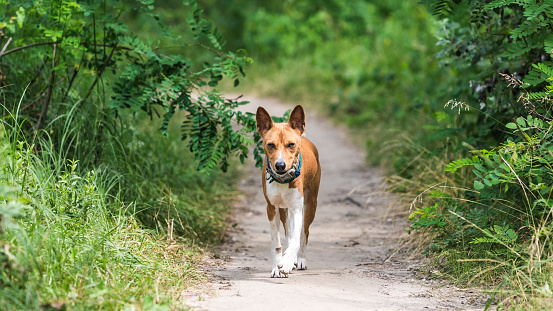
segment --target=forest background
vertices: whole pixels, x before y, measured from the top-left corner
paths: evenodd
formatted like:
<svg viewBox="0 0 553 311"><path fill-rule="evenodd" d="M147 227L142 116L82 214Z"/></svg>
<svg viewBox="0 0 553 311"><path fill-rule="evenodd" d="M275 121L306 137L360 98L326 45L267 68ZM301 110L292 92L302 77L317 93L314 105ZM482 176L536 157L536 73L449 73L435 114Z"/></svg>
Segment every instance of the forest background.
<svg viewBox="0 0 553 311"><path fill-rule="evenodd" d="M553 3L549 1L363 1L321 0L273 2L237 0L229 1L59 1L6 1L0 16L0 78L2 103L0 144L1 286L0 303L12 309L65 306L74 309L137 306L144 309L168 309L178 305L181 290L206 279L197 266L204 248L223 239L225 217L235 193L232 183L221 171L235 170L260 137L248 135L255 127L251 115L233 112L241 100L228 99L215 90L219 87L239 93L254 92L309 106L351 127L367 150L367 162L388 168L390 189L404 194L410 205L411 229L422 253L430 258L428 272L433 277L446 277L459 284L486 288L504 306L546 308L551 302L551 231L553 140L550 92L553 86ZM232 123L243 124L243 131L232 129ZM191 154L182 155L185 146Z"/></svg>

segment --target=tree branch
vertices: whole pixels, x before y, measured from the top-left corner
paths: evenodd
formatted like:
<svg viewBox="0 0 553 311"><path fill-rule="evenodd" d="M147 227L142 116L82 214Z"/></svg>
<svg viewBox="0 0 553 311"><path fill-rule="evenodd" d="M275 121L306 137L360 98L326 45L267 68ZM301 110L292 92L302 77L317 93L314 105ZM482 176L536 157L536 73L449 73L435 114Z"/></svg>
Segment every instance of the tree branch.
<svg viewBox="0 0 553 311"><path fill-rule="evenodd" d="M9 42L3 47L5 48L0 52L0 59L4 56L18 51L38 46L49 45L53 45L59 43L57 42L45 42L35 43L23 46L18 47L4 52L4 49L7 48L7 45ZM95 43L93 44L85 42L80 42L80 45L86 46L87 45L92 46L113 47L117 46L118 43L112 45L110 44L100 44L102 43L97 44ZM120 47L121 49L128 50L132 50L131 48L125 47Z"/></svg>
<svg viewBox="0 0 553 311"><path fill-rule="evenodd" d="M0 55L2 55L5 51L12 40L12 37L10 37L7 42L4 46L0 52Z"/></svg>
<svg viewBox="0 0 553 311"><path fill-rule="evenodd" d="M49 45L54 45L58 42L43 42L41 43L36 43L23 46L12 49L5 52L0 52L0 59L4 56L18 51L21 50L34 47L36 46Z"/></svg>
<svg viewBox="0 0 553 311"><path fill-rule="evenodd" d="M38 134L38 132L42 127L46 118L51 97L54 86L55 75L55 71L53 69L51 75L50 79L49 86L46 97L45 97L41 112L35 128L35 134ZM53 54L52 59L52 68L54 68L56 63L56 44L54 44Z"/></svg>
<svg viewBox="0 0 553 311"><path fill-rule="evenodd" d="M86 95L84 96L83 101L89 96L92 91L103 73L105 69L109 63L114 53L117 48L118 43L115 43L115 44L110 54L106 60L104 62L101 69L97 74L96 78L91 86L88 91Z"/></svg>
<svg viewBox="0 0 553 311"><path fill-rule="evenodd" d="M49 56L45 56L42 64L40 68L36 71L34 76L29 84L29 86L32 85L37 78L38 76L45 66L45 65L48 60Z"/></svg>
<svg viewBox="0 0 553 311"><path fill-rule="evenodd" d="M62 102L65 102L67 98L69 92L77 75L79 71L79 70L75 68L73 75L70 81L66 91L62 99Z"/></svg>

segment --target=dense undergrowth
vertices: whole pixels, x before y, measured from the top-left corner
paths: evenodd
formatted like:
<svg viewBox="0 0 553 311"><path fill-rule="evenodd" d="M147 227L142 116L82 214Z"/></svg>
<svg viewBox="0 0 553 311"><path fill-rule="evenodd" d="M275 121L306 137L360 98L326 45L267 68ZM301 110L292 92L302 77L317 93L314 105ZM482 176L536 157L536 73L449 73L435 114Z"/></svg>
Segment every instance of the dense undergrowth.
<svg viewBox="0 0 553 311"><path fill-rule="evenodd" d="M240 103L225 98L213 89L224 76L237 82L248 59L222 49L224 43L220 33L202 15L202 11L193 0L178 6L188 18L185 37L174 35L164 23L152 1L104 1L91 2L66 0L62 1L23 1L3 3L0 20L0 190L0 310L92 310L157 310L186 309L182 295L184 290L207 280L201 268L207 249L222 240L228 211L236 194L231 181L220 170L229 170L234 177L240 174L229 165L253 143L247 131L255 126L251 115L233 111ZM131 22L128 11L154 25L159 30L155 36L138 36L127 28ZM200 57L165 48L156 38L161 37L182 49L193 46ZM234 124L243 124L243 130L234 130Z"/></svg>
<svg viewBox="0 0 553 311"><path fill-rule="evenodd" d="M167 310L184 305L181 298L182 291L207 279L199 267L204 256L204 250L200 246L219 242L222 238L225 217L235 193L230 184L216 172L208 176L197 171L191 154L184 152L179 139L161 139L148 121L128 116L115 137L104 132L102 155L98 166L90 165L84 155L81 160L68 158L68 150L73 149L72 154L87 153L79 138L87 128L86 124L97 121L92 115L79 121L69 115L60 117L60 121L44 129L50 133L60 132L66 142L65 149L54 150L51 138L33 140L22 136L16 114L2 120L0 128L0 190L1 242L0 264L2 268L0 302L3 310L27 310L45 308L80 310L101 309L122 309ZM170 130L174 134L179 130L174 128Z"/></svg>

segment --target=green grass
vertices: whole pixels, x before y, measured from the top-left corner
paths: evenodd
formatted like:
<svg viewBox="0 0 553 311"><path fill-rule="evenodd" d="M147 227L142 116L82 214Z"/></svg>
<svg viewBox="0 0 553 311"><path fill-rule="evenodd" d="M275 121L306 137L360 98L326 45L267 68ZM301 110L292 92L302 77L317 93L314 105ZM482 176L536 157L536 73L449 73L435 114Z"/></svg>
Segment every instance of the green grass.
<svg viewBox="0 0 553 311"><path fill-rule="evenodd" d="M207 275L200 269L207 247L222 240L227 215L236 192L228 179L216 170L209 175L196 171L193 157L184 148L174 125L170 139L162 138L154 123L137 117L123 115L119 121L109 122L105 111L97 107L89 107L90 111L75 118L71 110L46 128L43 139L26 139L18 130L21 123L14 111L1 121L0 128L0 301L3 310L30 310L47 309L88 310L94 309L109 310L165 310L186 308L181 297L183 290L206 281ZM90 142L100 135L97 145Z"/></svg>

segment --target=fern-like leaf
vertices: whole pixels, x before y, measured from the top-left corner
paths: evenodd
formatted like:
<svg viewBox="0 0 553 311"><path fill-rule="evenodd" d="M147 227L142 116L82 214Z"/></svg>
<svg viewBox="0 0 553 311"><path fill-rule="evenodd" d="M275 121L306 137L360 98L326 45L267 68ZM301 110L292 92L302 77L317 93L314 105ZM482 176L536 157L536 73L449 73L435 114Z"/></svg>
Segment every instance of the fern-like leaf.
<svg viewBox="0 0 553 311"><path fill-rule="evenodd" d="M530 19L534 18L543 12L547 10L552 7L552 3L546 1L542 3L538 3L530 4L524 8L524 10L523 15Z"/></svg>
<svg viewBox="0 0 553 311"><path fill-rule="evenodd" d="M534 49L541 49L544 45L544 39L541 34L537 33L532 36L525 37L524 39L519 39L518 41L514 42L507 47L507 51L501 54L501 56L506 57L513 59L518 57L529 52Z"/></svg>
<svg viewBox="0 0 553 311"><path fill-rule="evenodd" d="M481 166L482 162L479 157L475 155L471 158L467 158L456 160L447 164L445 171L455 172L456 171L461 168L465 166L471 166L477 164Z"/></svg>
<svg viewBox="0 0 553 311"><path fill-rule="evenodd" d="M448 16L449 15L453 12L455 6L459 4L462 1L456 0L424 0L419 2L422 4L426 4L432 11L432 14L438 16L439 18L443 18Z"/></svg>
<svg viewBox="0 0 553 311"><path fill-rule="evenodd" d="M511 31L511 38L521 38L529 36L539 31L541 28L549 26L550 21L546 20L544 16L538 16L540 17L530 19L526 21L521 25L517 28Z"/></svg>
<svg viewBox="0 0 553 311"><path fill-rule="evenodd" d="M532 68L528 74L524 78L524 82L529 84L535 86L543 82L544 82L553 77L553 62L542 62L544 63L532 64ZM538 96L540 94L533 94Z"/></svg>
<svg viewBox="0 0 553 311"><path fill-rule="evenodd" d="M544 49L547 54L552 55L553 55L553 34L548 34L544 41Z"/></svg>

